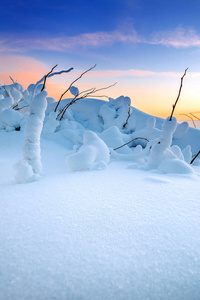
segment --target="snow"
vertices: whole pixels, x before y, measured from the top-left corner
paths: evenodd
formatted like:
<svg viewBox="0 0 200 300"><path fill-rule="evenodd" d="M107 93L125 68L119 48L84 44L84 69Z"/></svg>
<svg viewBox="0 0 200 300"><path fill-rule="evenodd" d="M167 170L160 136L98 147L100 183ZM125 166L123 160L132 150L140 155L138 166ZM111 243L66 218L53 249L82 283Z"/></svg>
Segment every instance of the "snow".
<svg viewBox="0 0 200 300"><path fill-rule="evenodd" d="M123 128L124 121L128 118L129 97L120 97L106 102L101 100L85 99L71 106L62 121L56 120L55 105L54 100L48 101L46 91L35 90L35 85L29 87L23 99L29 105L27 113L9 108L3 108L0 118L6 124L0 131L0 269L0 299L17 300L25 299L86 300L128 300L165 299L180 300L198 300L200 292L200 204L199 200L200 188L200 173L199 158L190 166L191 157L200 150L200 131L184 125L179 125L174 117L171 121L147 115L131 106L128 124ZM145 144L138 140L116 150L112 150L139 136L149 139ZM41 163L43 171L34 168L34 159ZM61 100L59 110L71 100ZM16 131L16 126L20 126L20 131ZM23 92L19 85L17 91ZM8 117L2 119L2 113ZM4 95L0 100L4 101Z"/></svg>
<svg viewBox="0 0 200 300"><path fill-rule="evenodd" d="M66 164L68 171L78 171L90 169L99 169L106 168L110 160L110 156L108 147L107 146L102 139L99 138L94 132L90 131L86 131L83 136L83 144L78 151L74 153L67 156L66 160Z"/></svg>

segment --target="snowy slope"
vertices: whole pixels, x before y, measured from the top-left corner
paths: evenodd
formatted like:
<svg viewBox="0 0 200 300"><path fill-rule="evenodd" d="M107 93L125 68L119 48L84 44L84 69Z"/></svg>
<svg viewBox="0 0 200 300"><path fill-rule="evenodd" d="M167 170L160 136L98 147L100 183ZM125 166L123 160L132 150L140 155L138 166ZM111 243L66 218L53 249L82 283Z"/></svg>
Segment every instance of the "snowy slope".
<svg viewBox="0 0 200 300"><path fill-rule="evenodd" d="M131 162L111 161L107 170L72 172L67 172L63 161L69 152L68 145L58 135L55 139L43 138L41 142L43 170L43 180L24 184L14 184L15 171L12 166L20 158L23 141L23 133L15 131L10 132L0 131L1 150L0 171L0 221L1 225L0 238L1 243L0 252L0 299L16 300L27 299L147 299L199 299L200 285L200 211L199 198L200 190L199 167L195 167L197 175L170 175L126 168Z"/></svg>
<svg viewBox="0 0 200 300"><path fill-rule="evenodd" d="M44 300L48 299L63 300L144 300L149 299L198 300L200 293L200 165L199 157L191 166L192 156L200 150L200 130L189 128L187 123L178 124L175 118L165 120L147 115L130 106L130 98L121 96L108 102L91 99L82 100L70 106L62 120L58 119L60 111L70 100L62 100L56 113L54 100L46 97L46 92L32 85L25 92L20 85L15 83L0 90L0 229L0 300ZM133 139L137 139L123 147L115 149ZM74 86L73 93L77 91Z"/></svg>

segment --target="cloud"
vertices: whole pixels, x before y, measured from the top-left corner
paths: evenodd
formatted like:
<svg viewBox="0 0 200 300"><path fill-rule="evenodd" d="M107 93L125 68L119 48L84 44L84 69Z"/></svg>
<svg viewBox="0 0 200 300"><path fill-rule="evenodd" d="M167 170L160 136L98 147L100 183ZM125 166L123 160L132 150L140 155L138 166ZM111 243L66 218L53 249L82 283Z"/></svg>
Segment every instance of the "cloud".
<svg viewBox="0 0 200 300"><path fill-rule="evenodd" d="M91 33L86 33L74 36L67 36L51 38L24 39L17 40L13 38L8 39L4 39L0 41L0 52L5 52L5 51L22 53L31 50L35 49L42 50L48 50L59 51L63 52L67 50L71 50L75 49L79 47L87 48L92 47L104 47L112 45L119 42L124 43L124 42L137 43L141 43L142 41L141 37L137 34L135 30L132 29L128 34L119 31L105 32L104 31Z"/></svg>
<svg viewBox="0 0 200 300"><path fill-rule="evenodd" d="M180 78L182 77L184 72L156 72L149 70L141 70L133 69L130 69L126 70L111 70L93 71L84 76L93 77L122 77L126 76L145 77L155 76L164 77L176 77ZM196 72L187 72L187 77L200 77L200 73ZM79 71L76 75L83 72L84 71Z"/></svg>
<svg viewBox="0 0 200 300"><path fill-rule="evenodd" d="M117 43L142 44L160 45L165 46L169 46L177 48L184 47L184 48L191 47L200 47L200 36L195 29L191 28L184 28L180 26L170 31L161 31L154 34L152 38L149 39L145 37L140 36L134 29L130 29L125 32L117 30L112 31L108 32L103 31L86 33L81 34L72 36L67 36L47 38L43 37L37 38L27 38L17 39L13 36L6 39L4 38L0 39L0 53L20 53L22 54L32 50L47 50L63 52L71 52L77 49L80 51L80 49L96 48L105 47L109 47Z"/></svg>
<svg viewBox="0 0 200 300"><path fill-rule="evenodd" d="M36 82L48 71L49 71L48 66L43 63L32 58L31 57L14 55L1 55L0 58L0 66L1 64L0 73L0 84L10 84L11 82L10 78L8 77L10 76L16 81L20 83L25 87L31 83L35 83Z"/></svg>
<svg viewBox="0 0 200 300"><path fill-rule="evenodd" d="M184 47L184 48L197 46L198 48L200 45L200 36L193 28L189 28L185 29L181 26L180 26L175 29L176 30L157 32L154 36L154 37L150 43L151 44L159 44L165 46L172 46L177 48Z"/></svg>

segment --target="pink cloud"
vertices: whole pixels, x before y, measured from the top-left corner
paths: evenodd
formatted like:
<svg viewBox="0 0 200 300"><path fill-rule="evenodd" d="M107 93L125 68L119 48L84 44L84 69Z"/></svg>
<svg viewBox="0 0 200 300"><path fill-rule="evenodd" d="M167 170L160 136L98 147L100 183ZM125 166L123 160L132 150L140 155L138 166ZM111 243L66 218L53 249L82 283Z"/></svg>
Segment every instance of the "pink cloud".
<svg viewBox="0 0 200 300"><path fill-rule="evenodd" d="M48 66L41 62L29 57L24 56L10 55L1 55L0 58L0 63L1 67L0 72L0 84L10 84L11 82L10 78L8 77L10 76L16 81L22 84L24 87L30 84L30 83L34 83L38 81L48 70Z"/></svg>

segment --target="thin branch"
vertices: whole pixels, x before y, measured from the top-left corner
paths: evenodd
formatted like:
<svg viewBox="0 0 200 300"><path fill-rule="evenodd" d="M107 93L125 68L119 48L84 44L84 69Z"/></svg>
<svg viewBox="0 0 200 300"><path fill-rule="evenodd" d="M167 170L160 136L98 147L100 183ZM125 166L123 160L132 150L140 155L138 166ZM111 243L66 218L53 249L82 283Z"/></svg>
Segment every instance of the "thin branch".
<svg viewBox="0 0 200 300"><path fill-rule="evenodd" d="M60 70L62 71L52 73L48 75L48 79L49 78L56 75L60 75L64 73L67 73L73 70L73 68L71 68L67 70ZM36 86L37 86L44 81L46 75L42 77L36 84Z"/></svg>
<svg viewBox="0 0 200 300"><path fill-rule="evenodd" d="M9 77L13 83L14 85L15 82L11 76L9 76Z"/></svg>
<svg viewBox="0 0 200 300"><path fill-rule="evenodd" d="M57 66L59 64L56 64L51 70L51 71L47 73L44 77L44 80L43 85L41 91L43 91L44 90L47 78L53 71Z"/></svg>
<svg viewBox="0 0 200 300"><path fill-rule="evenodd" d="M200 150L191 161L190 163L191 165L198 156L199 156L200 152Z"/></svg>
<svg viewBox="0 0 200 300"><path fill-rule="evenodd" d="M77 95L67 104L60 110L59 114L58 114L56 119L62 120L63 117L67 109L73 104L77 101L88 97L89 96L93 95L92 94L97 92L98 91L107 89L115 85L116 83L114 84L103 88L95 89L97 88L92 88L90 89L85 91L85 95L84 93L83 95L84 92L82 92ZM79 95L83 94L82 96ZM55 109L54 111L56 111Z"/></svg>
<svg viewBox="0 0 200 300"><path fill-rule="evenodd" d="M25 106L16 108L15 110L20 110L24 108L29 107L29 105L27 105Z"/></svg>
<svg viewBox="0 0 200 300"><path fill-rule="evenodd" d="M190 113L192 116L198 120L200 120L200 118L199 118L192 113Z"/></svg>
<svg viewBox="0 0 200 300"><path fill-rule="evenodd" d="M92 95L92 94L89 96L96 98L106 98L108 99L111 98L106 95Z"/></svg>
<svg viewBox="0 0 200 300"><path fill-rule="evenodd" d="M196 128L196 125L192 117L187 114L181 114L179 115L184 115L191 119L195 128Z"/></svg>
<svg viewBox="0 0 200 300"><path fill-rule="evenodd" d="M171 115L169 121L172 121L173 114L178 101L181 93L182 87L183 79L185 76L188 69L189 68L185 69L185 71L182 77L181 78L181 82L177 98L173 106L172 105L172 110Z"/></svg>
<svg viewBox="0 0 200 300"><path fill-rule="evenodd" d="M121 146L117 147L118 148L113 149L114 151L119 149L125 146L126 145L127 145L135 140L142 139L143 140L147 140L145 141L149 142L149 140L145 138L140 137L136 137L138 138L135 138L130 141L126 143Z"/></svg>
<svg viewBox="0 0 200 300"><path fill-rule="evenodd" d="M127 118L123 126L124 129L125 127L128 123L128 121L130 117L131 105L129 105L128 114Z"/></svg>
<svg viewBox="0 0 200 300"><path fill-rule="evenodd" d="M73 84L81 78L82 78L82 76L86 74L86 73L90 71L96 67L96 63L94 66L88 69L82 73L81 72L80 76L75 79L63 93L60 97L55 108L54 112L56 112L61 100L62 100L63 96L69 91Z"/></svg>
<svg viewBox="0 0 200 300"><path fill-rule="evenodd" d="M95 93L99 91L107 89L112 87L116 85L117 83L116 81L115 83L106 87L101 88L97 89L95 87Z"/></svg>

